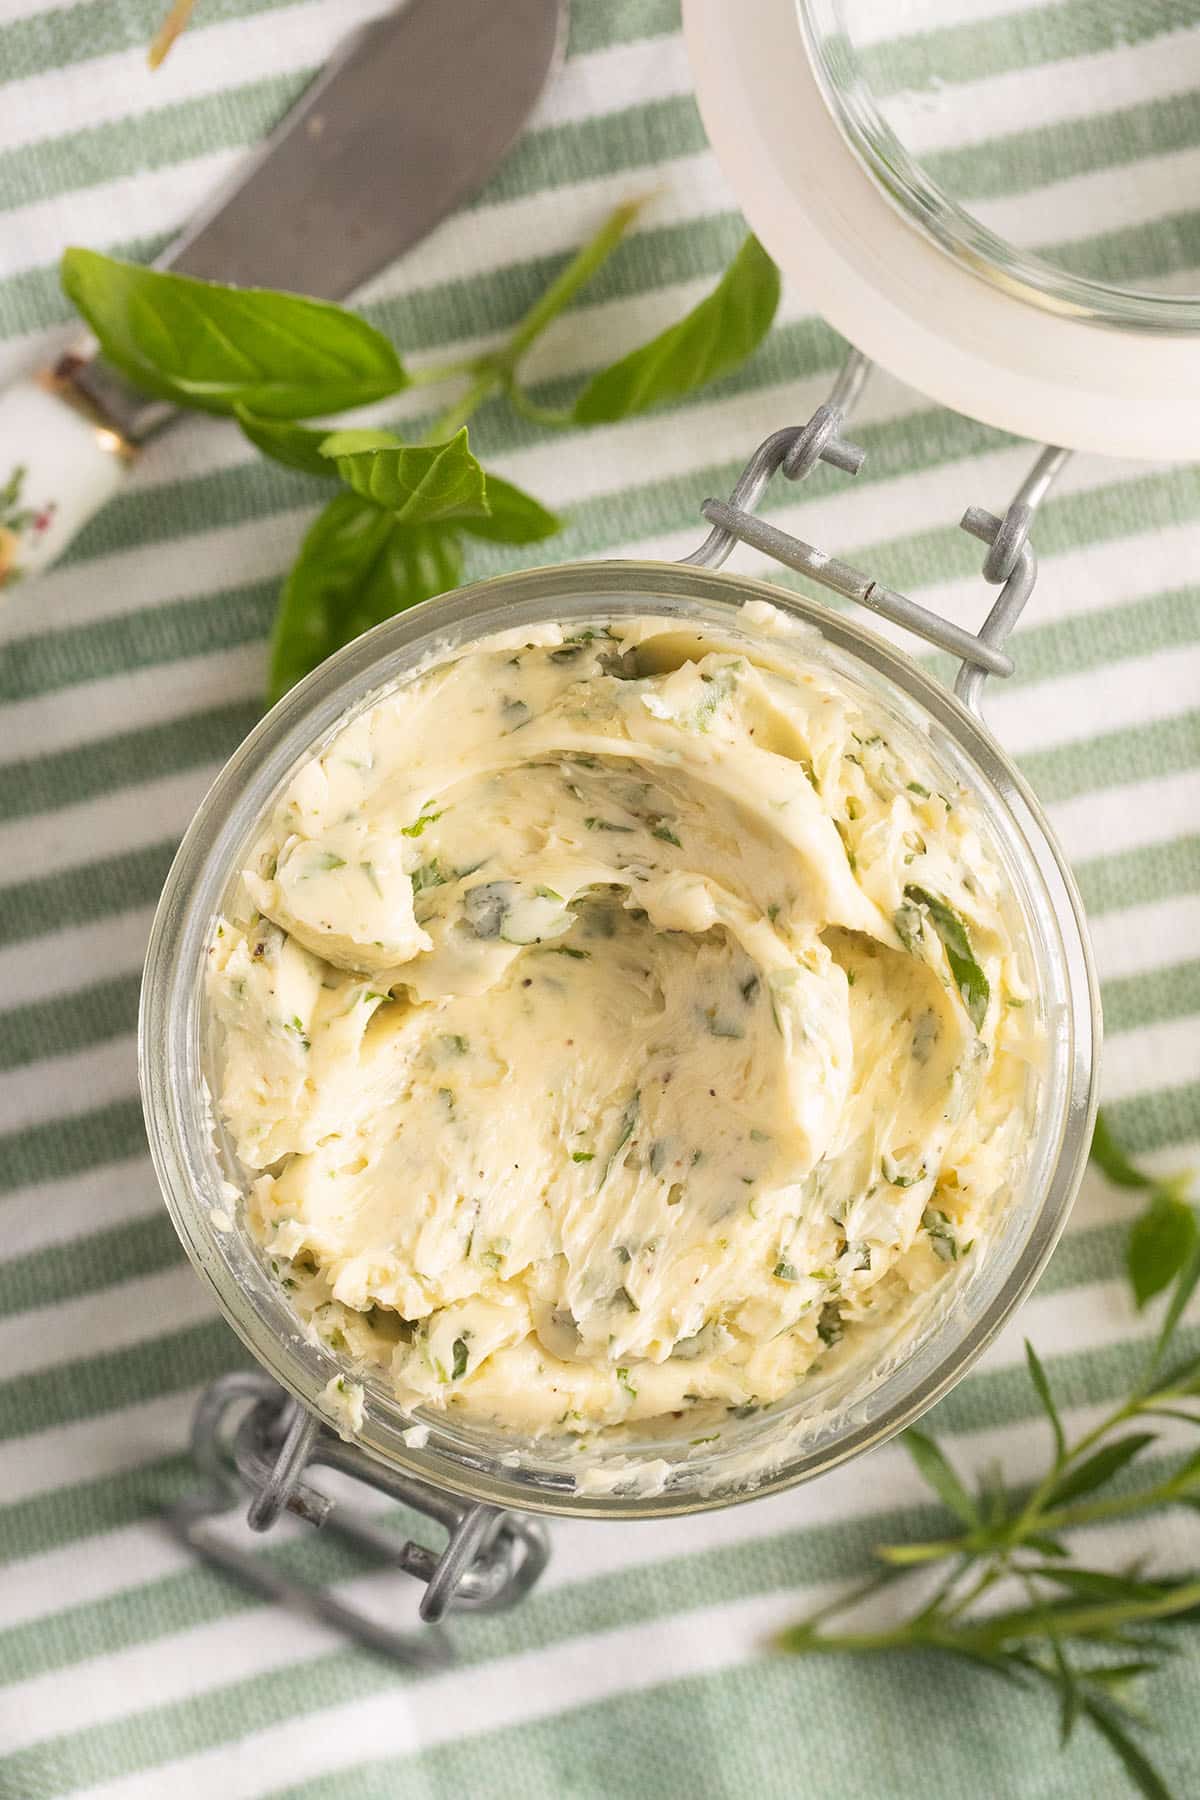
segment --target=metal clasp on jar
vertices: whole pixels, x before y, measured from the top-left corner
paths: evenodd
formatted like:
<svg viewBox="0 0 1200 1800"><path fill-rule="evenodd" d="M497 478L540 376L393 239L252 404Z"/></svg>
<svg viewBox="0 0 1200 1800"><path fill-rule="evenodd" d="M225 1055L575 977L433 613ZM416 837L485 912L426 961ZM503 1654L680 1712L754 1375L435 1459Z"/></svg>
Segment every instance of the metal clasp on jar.
<svg viewBox="0 0 1200 1800"><path fill-rule="evenodd" d="M700 509L713 528L701 546L683 562L717 569L741 541L845 598L850 599L961 660L955 684L956 695L978 716L987 675L1010 676L1014 663L1003 647L1031 594L1037 578L1037 559L1028 537L1036 512L1070 455L1070 450L1045 445L1001 518L981 508L968 507L959 527L989 546L983 565L983 578L1001 590L977 635L955 624L867 574L758 518L753 512L777 472L792 482L802 481L821 460L853 476L858 475L867 453L842 434L845 420L861 393L872 364L859 351L851 350L828 399L803 426L780 429L758 446L739 478L728 502L709 498Z"/></svg>
<svg viewBox="0 0 1200 1800"><path fill-rule="evenodd" d="M453 1648L439 1624L450 1611L496 1611L515 1605L537 1581L549 1557L545 1527L528 1516L456 1497L416 1477L384 1466L354 1442L344 1441L262 1372L238 1371L217 1379L202 1393L192 1421L191 1456L205 1483L167 1509L167 1522L178 1537L205 1560L261 1596L316 1617L362 1645L409 1666L434 1669L453 1662ZM248 1499L247 1521L253 1530L266 1531L285 1512L341 1537L374 1565L401 1570L426 1583L418 1614L429 1629L409 1634L380 1623L326 1589L288 1574L282 1565L228 1542L213 1525ZM305 1478L316 1465L335 1470L425 1515L447 1531L447 1543L440 1552L402 1536L384 1521L329 1497Z"/></svg>

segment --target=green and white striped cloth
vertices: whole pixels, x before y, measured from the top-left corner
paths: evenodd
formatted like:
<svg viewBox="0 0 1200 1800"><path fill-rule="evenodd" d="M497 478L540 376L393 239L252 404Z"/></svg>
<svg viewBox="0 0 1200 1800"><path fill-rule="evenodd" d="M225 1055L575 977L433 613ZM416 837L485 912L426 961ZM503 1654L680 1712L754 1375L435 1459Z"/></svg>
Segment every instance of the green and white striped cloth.
<svg viewBox="0 0 1200 1800"><path fill-rule="evenodd" d="M133 1063L138 973L152 909L176 842L213 773L257 716L274 594L314 504L311 483L257 458L232 428L196 419L157 443L55 572L4 593L0 633L0 1551L0 1797L11 1800L84 1792L111 1800L268 1796L726 1797L1125 1794L1121 1771L1086 1731L1060 1760L1051 1709L975 1672L932 1662L794 1662L762 1653L768 1636L863 1566L873 1543L936 1521L903 1450L892 1445L800 1491L689 1522L557 1525L547 1580L514 1614L458 1624L459 1668L415 1679L233 1588L169 1539L159 1514L188 1485L187 1417L202 1384L246 1359L179 1252L145 1154ZM989 699L992 722L1042 795L1077 871L1094 927L1109 1029L1104 1092L1123 1139L1164 1171L1188 1162L1200 1140L1200 472L1075 459L1038 524L1043 577L1017 643L1018 675ZM654 192L634 234L536 353L544 399L685 310L726 263L745 229L701 134L673 0L575 0L568 61L530 131L483 196L372 286L364 307L413 358L480 349L512 322L615 201ZM143 55L164 0L0 0L0 379L31 365L66 319L54 263L68 241L150 256L281 113L348 27L379 10L379 0L200 0L195 24L154 78ZM727 489L753 444L822 399L842 347L793 289L765 348L735 377L677 408L613 427L549 437L495 406L477 420L480 452L571 518L554 556L682 555L699 541L698 502ZM855 427L870 457L857 485L825 471L769 505L777 521L965 622L983 616L978 547L952 527L967 502L1003 508L1030 451L876 376ZM1089 1176L1070 1231L1023 1316L929 1421L968 1467L999 1456L1013 1479L1035 1469L1046 1449L1021 1366L1020 1335L1033 1337L1076 1423L1125 1387L1150 1327L1133 1313L1119 1269L1124 1228L1141 1202ZM1042 181L1079 124L1053 115L1054 60L1104 49L1103 7L990 3L952 78L1001 82L1038 63L1037 107L979 167L1011 197ZM284 1526L257 1554L403 1615L413 1596L299 1526ZM1194 1667L1183 1657L1155 1683L1160 1759L1181 1794L1200 1794ZM1092 1535L1096 1558L1200 1561L1200 1521L1176 1514ZM413 428L440 395L417 392L378 411ZM1128 156L1190 153L1152 132L1128 138ZM515 566L515 556L478 544L472 574Z"/></svg>

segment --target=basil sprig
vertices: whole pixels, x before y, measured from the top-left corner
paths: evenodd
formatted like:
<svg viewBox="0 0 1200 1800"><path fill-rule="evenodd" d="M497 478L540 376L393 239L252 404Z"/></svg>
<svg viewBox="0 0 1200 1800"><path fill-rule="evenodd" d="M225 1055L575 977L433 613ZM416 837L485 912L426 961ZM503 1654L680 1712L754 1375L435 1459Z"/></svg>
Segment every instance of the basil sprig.
<svg viewBox="0 0 1200 1800"><path fill-rule="evenodd" d="M141 389L184 408L233 415L247 439L277 463L344 487L312 524L282 592L271 643L269 694L273 701L334 650L373 624L460 582L464 536L518 547L539 542L561 529L561 518L515 484L484 469L471 449L465 424L484 402L499 394L540 424L575 426L626 417L687 394L733 368L755 349L770 327L779 299L779 273L755 239L748 238L715 289L676 325L589 380L572 408L556 412L539 407L520 386L520 370L531 347L615 251L643 205L638 199L616 207L498 347L454 366L408 371L389 340L357 314L323 302L270 290L244 290L141 267L75 247L62 262L63 289L92 328L107 358ZM436 421L426 442L411 443L389 431L301 425L389 397L406 387L463 378L467 389Z"/></svg>
<svg viewBox="0 0 1200 1800"><path fill-rule="evenodd" d="M228 414L240 405L265 417L292 419L339 412L387 397L407 386L409 378L391 342L361 317L331 304L271 290L240 289L149 269L73 247L62 258L61 278L64 291L96 335L107 358L142 390L184 408Z"/></svg>

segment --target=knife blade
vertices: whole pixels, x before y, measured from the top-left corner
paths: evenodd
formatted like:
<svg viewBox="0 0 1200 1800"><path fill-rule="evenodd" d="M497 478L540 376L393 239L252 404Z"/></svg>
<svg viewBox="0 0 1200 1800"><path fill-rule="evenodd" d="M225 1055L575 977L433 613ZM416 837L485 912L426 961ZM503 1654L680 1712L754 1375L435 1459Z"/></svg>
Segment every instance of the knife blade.
<svg viewBox="0 0 1200 1800"><path fill-rule="evenodd" d="M236 285L278 288L341 301L412 246L485 183L516 139L563 53L565 0L411 0L351 34L265 143L156 261L158 268ZM141 395L98 355L59 371L127 444L139 445L178 416L174 408Z"/></svg>

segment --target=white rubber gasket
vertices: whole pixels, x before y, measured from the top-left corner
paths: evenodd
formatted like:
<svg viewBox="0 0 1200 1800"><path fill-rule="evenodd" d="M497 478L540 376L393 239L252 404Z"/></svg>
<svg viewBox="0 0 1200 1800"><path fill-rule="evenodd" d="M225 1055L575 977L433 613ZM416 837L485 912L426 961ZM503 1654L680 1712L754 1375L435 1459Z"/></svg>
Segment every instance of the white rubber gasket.
<svg viewBox="0 0 1200 1800"><path fill-rule="evenodd" d="M682 0L685 38L703 122L718 161L753 229L805 300L865 354L912 387L949 407L1020 436L1115 456L1177 460L1200 458L1200 335L1119 329L1044 309L975 276L906 221L858 163L825 105L806 53L792 0Z"/></svg>

